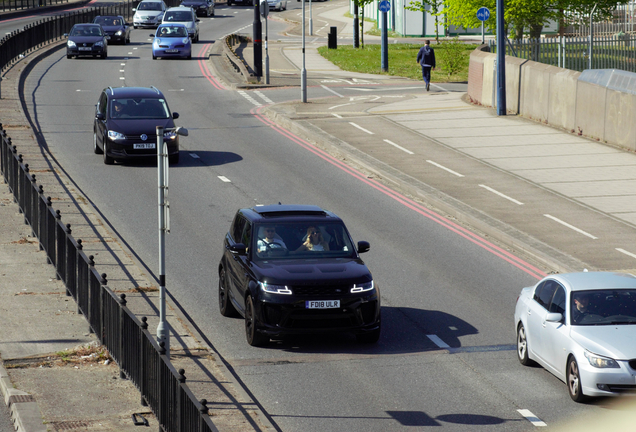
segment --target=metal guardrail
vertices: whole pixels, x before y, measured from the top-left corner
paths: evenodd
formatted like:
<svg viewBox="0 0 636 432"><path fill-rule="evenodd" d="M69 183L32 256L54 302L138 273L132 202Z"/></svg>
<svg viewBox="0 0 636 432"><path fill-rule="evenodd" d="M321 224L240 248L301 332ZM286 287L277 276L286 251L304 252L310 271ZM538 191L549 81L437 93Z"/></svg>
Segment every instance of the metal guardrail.
<svg viewBox="0 0 636 432"><path fill-rule="evenodd" d="M506 46L506 55L513 55L517 57L576 71L582 71L588 69L617 69L636 73L636 36L626 35L595 37L591 41L589 37L527 39L521 40L510 40L510 46ZM496 41L490 40L489 45L492 52L496 52ZM590 44L592 49L592 59L590 68Z"/></svg>
<svg viewBox="0 0 636 432"><path fill-rule="evenodd" d="M158 420L161 428L167 432L219 432L209 416L206 399L198 401L187 385L183 369L177 371L166 354L163 342L159 345L148 329L145 316L140 320L127 308L125 294L117 295L111 291L107 285L106 275L97 273L93 256L87 256L83 250L81 239L73 238L70 224L63 224L59 210L53 210L51 197L44 197L43 187L37 184L36 175L29 173L29 168L0 124L0 170L22 213L25 221L38 239L40 248L46 252L49 261L56 269L57 275L67 288L67 295L72 296L102 345L106 347L120 369L120 374L128 378L140 391L143 403L148 405Z"/></svg>

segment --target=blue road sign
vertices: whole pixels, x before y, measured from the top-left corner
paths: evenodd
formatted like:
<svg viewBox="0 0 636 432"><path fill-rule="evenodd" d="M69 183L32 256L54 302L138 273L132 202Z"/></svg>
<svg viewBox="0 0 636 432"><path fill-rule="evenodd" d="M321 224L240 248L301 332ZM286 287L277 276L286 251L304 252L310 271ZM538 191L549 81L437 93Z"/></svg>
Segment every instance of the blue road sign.
<svg viewBox="0 0 636 432"><path fill-rule="evenodd" d="M485 7L481 7L477 12L477 17L481 22L488 20L490 17L490 11L489 9Z"/></svg>
<svg viewBox="0 0 636 432"><path fill-rule="evenodd" d="M386 12L390 11L390 2L387 0L381 0L379 4L379 10L382 12Z"/></svg>

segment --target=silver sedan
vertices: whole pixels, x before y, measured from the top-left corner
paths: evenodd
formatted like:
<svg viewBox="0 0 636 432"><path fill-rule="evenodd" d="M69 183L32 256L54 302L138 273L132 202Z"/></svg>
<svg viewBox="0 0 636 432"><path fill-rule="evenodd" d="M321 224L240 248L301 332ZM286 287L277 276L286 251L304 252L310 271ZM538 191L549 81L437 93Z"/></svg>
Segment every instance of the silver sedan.
<svg viewBox="0 0 636 432"><path fill-rule="evenodd" d="M519 360L524 366L536 362L567 384L570 397L578 403L590 396L615 396L625 394L636 395L636 276L630 274L601 272L581 272L546 276L534 286L522 289L516 304L514 320L517 337L517 352Z"/></svg>

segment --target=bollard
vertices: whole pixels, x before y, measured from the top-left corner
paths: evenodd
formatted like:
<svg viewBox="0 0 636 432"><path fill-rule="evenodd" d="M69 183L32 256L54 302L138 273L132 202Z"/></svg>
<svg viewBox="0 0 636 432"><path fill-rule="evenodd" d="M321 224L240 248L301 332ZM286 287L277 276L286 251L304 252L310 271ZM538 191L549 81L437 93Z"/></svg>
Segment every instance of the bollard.
<svg viewBox="0 0 636 432"><path fill-rule="evenodd" d="M330 31L328 35L328 48L331 49L337 49L337 37L336 39L337 33L337 27L331 25L330 30Z"/></svg>

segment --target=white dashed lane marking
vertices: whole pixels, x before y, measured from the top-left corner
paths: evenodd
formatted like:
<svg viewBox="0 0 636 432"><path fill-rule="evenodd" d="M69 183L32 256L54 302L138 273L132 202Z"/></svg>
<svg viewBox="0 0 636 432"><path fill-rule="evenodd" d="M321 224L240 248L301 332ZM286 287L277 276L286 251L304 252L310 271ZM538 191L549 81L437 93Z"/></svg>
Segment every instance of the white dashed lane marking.
<svg viewBox="0 0 636 432"><path fill-rule="evenodd" d="M534 415L532 412L526 409L519 409L518 412L535 426L538 427L543 427L547 426L547 424Z"/></svg>
<svg viewBox="0 0 636 432"><path fill-rule="evenodd" d="M584 235L592 239L597 239L597 237L580 229L561 220L555 217L548 214L544 214L544 216L558 223Z"/></svg>
<svg viewBox="0 0 636 432"><path fill-rule="evenodd" d="M521 202L502 193L494 189L482 184L479 184L479 186L495 194L512 202L518 205L523 205L523 202Z"/></svg>
<svg viewBox="0 0 636 432"><path fill-rule="evenodd" d="M456 172L442 165L430 160L426 160L426 162L433 165L450 173L456 176L460 177L464 177L464 175Z"/></svg>
<svg viewBox="0 0 636 432"><path fill-rule="evenodd" d="M348 123L355 127L369 134L374 135L374 133L360 126L355 123L351 122Z"/></svg>

